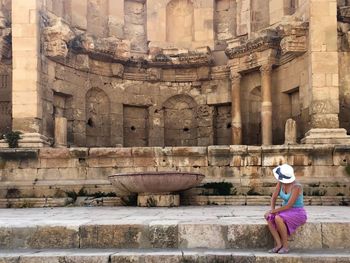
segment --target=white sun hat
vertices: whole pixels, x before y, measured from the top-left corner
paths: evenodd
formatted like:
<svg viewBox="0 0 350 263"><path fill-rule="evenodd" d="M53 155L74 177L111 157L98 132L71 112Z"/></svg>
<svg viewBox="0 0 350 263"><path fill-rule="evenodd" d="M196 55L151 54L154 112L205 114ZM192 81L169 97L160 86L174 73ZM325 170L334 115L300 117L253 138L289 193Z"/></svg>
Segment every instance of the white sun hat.
<svg viewBox="0 0 350 263"><path fill-rule="evenodd" d="M282 164L284 165L277 166L277 167L273 169L273 173L276 179L282 183L291 183L296 180L295 179L294 171L293 167L287 164Z"/></svg>

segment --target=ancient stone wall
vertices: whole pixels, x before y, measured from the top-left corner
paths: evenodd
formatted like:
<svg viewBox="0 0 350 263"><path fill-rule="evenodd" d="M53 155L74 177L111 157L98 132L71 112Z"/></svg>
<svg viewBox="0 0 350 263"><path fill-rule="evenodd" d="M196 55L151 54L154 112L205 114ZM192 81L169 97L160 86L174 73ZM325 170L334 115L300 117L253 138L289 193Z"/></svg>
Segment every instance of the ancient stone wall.
<svg viewBox="0 0 350 263"><path fill-rule="evenodd" d="M323 145L257 146L230 146L190 147L144 147L122 148L73 148L29 150L18 150L4 149L0 150L1 163L0 170L0 198L5 198L9 192L17 191L18 197L62 197L69 191L79 192L83 187L87 193L102 192L116 192L108 179L108 175L119 173L151 171L189 171L203 173L206 177L203 183L217 181L231 182L237 195L248 195L252 194L269 195L275 186L275 179L272 173L272 169L279 164L286 162L294 166L297 179L304 185L305 195L334 196L340 195L349 196L350 192L350 184L345 165L349 162L349 147L345 146ZM197 195L198 191L194 189L191 195Z"/></svg>
<svg viewBox="0 0 350 263"><path fill-rule="evenodd" d="M168 145L191 146L232 143L232 117L228 109L232 102L229 67L234 74L234 65L215 67L218 63L215 52L222 54L225 47L232 46L240 68L243 144L261 145L261 115L263 99L262 76L259 70L262 64L272 65L272 84L273 144L284 143L284 124L289 117L297 121L299 141L313 122L310 115L325 114L331 110L334 121L327 126L332 127L336 124L337 105L340 104L340 127L349 129L346 58L346 49L339 59L340 65L345 65L340 70L340 103L334 94L331 101L324 102L322 97L316 103L318 84L331 85L334 89L338 88L337 75L334 70L331 77L320 68L320 74L326 74L323 82L310 72L310 54L327 55L327 51L319 51L320 43L314 33L315 44L309 43L314 53L305 54L310 6L308 1L285 0L281 1L211 0L114 1L110 0L55 1L47 0L42 7L37 5L35 21L30 21L31 30L25 31L18 10L14 42L14 50L21 61L27 61L25 54L34 54L30 63L39 67L29 68L32 80L30 91L20 89L24 81L15 76L15 104L13 128L43 134L53 141L55 118L63 117L67 119L68 145L85 146L164 146ZM8 112L11 107L8 103L11 99L7 95L0 97L2 101L1 112ZM343 21L343 30L339 39L346 47L347 23ZM27 66L16 68L16 76L23 76L22 71L28 73ZM11 118L7 115L0 122L2 129L7 126ZM27 44L25 32L34 32L30 37L34 44ZM335 23L333 9L326 17ZM322 17L322 11L312 8L315 15ZM314 90L307 92L310 82L315 86ZM340 8L346 6L347 2L339 1ZM332 34L332 54L335 59L333 39ZM41 40L37 31L39 25L42 35ZM328 7L334 7L335 1L330 1ZM3 0L3 7L11 2ZM137 140L132 140L133 135L137 135ZM4 14L11 13L5 8ZM318 31L317 23L312 23ZM26 96L30 94L30 104ZM40 46L42 53L37 53Z"/></svg>

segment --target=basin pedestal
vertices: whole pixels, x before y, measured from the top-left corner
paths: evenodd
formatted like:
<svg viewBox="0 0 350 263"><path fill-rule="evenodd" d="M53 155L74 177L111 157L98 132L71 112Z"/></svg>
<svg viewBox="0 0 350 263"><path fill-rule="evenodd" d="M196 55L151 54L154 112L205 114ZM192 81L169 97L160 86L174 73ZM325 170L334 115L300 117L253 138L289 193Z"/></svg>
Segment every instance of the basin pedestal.
<svg viewBox="0 0 350 263"><path fill-rule="evenodd" d="M165 193L159 193L155 194L149 193L139 193L137 198L137 202L138 206L143 207L176 207L180 205L180 198L179 194Z"/></svg>

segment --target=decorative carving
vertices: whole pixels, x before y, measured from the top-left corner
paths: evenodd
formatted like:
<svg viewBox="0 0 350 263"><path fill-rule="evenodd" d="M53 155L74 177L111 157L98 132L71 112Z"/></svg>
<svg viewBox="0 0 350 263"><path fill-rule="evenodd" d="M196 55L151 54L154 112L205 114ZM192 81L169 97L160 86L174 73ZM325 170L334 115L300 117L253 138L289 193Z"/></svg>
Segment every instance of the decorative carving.
<svg viewBox="0 0 350 263"><path fill-rule="evenodd" d="M74 38L74 34L68 25L63 22L61 18L57 18L52 16L48 19L49 26L44 28L42 34L43 42L44 40L43 46L44 54L49 57L54 58L65 58L68 53L68 44L70 40Z"/></svg>
<svg viewBox="0 0 350 263"><path fill-rule="evenodd" d="M124 71L124 66L122 64L114 63L111 66L112 71L113 75L113 76L122 77L123 77Z"/></svg>
<svg viewBox="0 0 350 263"><path fill-rule="evenodd" d="M225 54L231 59L241 57L248 55L252 52L256 52L261 51L268 49L278 49L279 47L280 37L278 36L277 35L275 31L268 31L265 35L258 37L254 39L251 39L237 47L230 48L230 47L225 50Z"/></svg>
<svg viewBox="0 0 350 263"><path fill-rule="evenodd" d="M113 37L103 38L97 38L93 36L86 34L81 34L73 39L71 42L71 47L75 52L80 53L87 53L90 57L98 59L109 60L115 60L120 61L118 60L126 61L130 56L130 42L125 40L121 40L117 38Z"/></svg>
<svg viewBox="0 0 350 263"><path fill-rule="evenodd" d="M235 83L240 83L240 81L242 77L240 73L233 69L231 69L230 72L231 73L230 76L232 82Z"/></svg>
<svg viewBox="0 0 350 263"><path fill-rule="evenodd" d="M149 68L148 70L147 68L148 80L153 81L159 81L161 79L162 71L160 68Z"/></svg>
<svg viewBox="0 0 350 263"><path fill-rule="evenodd" d="M346 23L350 23L350 6L343 6L338 8L338 21Z"/></svg>
<svg viewBox="0 0 350 263"><path fill-rule="evenodd" d="M263 74L271 74L272 69L272 65L269 63L262 65L259 69L261 73L261 74L265 75Z"/></svg>

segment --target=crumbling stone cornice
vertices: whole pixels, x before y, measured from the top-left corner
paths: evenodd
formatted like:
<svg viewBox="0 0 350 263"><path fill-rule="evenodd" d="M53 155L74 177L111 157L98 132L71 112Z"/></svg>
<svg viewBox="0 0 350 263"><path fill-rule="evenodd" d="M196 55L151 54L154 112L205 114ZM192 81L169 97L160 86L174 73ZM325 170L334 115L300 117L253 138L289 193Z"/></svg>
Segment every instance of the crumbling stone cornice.
<svg viewBox="0 0 350 263"><path fill-rule="evenodd" d="M266 35L264 36L260 36L256 38L252 39L249 40L235 47L229 47L225 50L225 54L231 59L242 57L248 55L253 52L258 52L269 49L278 49L279 47L280 37L276 35L272 36L270 35Z"/></svg>
<svg viewBox="0 0 350 263"><path fill-rule="evenodd" d="M307 45L308 23L301 21L289 21L279 24L276 28L263 31L255 38L247 40L242 40L236 39L232 40L225 52L229 59L237 59L246 57L248 61L252 60L253 54L267 50L275 50L277 64L283 64L291 60L307 51ZM255 67L255 63L251 64Z"/></svg>
<svg viewBox="0 0 350 263"><path fill-rule="evenodd" d="M350 6L344 6L342 7L338 7L337 14L338 21L346 23L350 23Z"/></svg>

